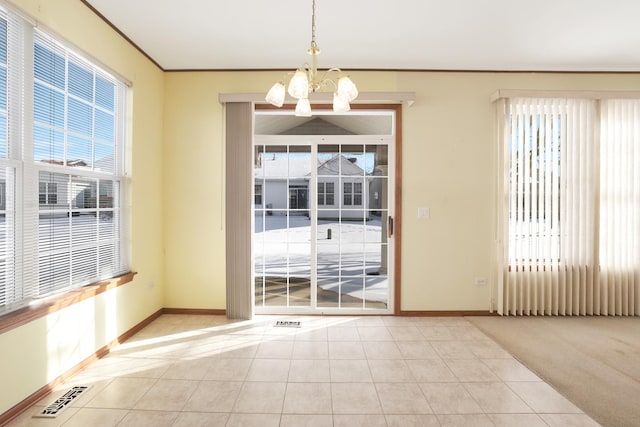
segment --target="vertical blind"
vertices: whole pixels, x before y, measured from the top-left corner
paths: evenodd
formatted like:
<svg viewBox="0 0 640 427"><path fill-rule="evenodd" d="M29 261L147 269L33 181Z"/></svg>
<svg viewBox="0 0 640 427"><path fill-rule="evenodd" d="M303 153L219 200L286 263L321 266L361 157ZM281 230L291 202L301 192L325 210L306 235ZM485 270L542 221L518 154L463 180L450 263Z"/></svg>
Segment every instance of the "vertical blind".
<svg viewBox="0 0 640 427"><path fill-rule="evenodd" d="M602 120L601 124L600 201L600 229L599 244L600 278L599 298L602 314L640 315L640 126L640 100L607 100L601 104Z"/></svg>
<svg viewBox="0 0 640 427"><path fill-rule="evenodd" d="M640 307L638 296L640 256L638 227L640 176L631 166L640 160L638 100L606 100L514 98L504 101L500 158L504 170L499 186L500 201L499 211L500 271L498 295L498 309L501 314L524 315L635 315Z"/></svg>
<svg viewBox="0 0 640 427"><path fill-rule="evenodd" d="M252 276L252 250L251 246L253 230L252 228L251 189L254 182L252 172L253 128L253 104L248 102L227 102L225 106L226 125L225 160L226 177L225 182L226 211L225 217L226 253L226 314L229 319L249 319L253 318L255 296L253 291Z"/></svg>
<svg viewBox="0 0 640 427"><path fill-rule="evenodd" d="M126 229L122 207L125 181L123 163L125 84L65 46L48 34L15 17L5 12L5 26L0 25L0 65L0 116L0 161L4 162L0 171L0 216L0 255L0 311L16 308L33 298L67 290L114 276L128 271L126 248Z"/></svg>

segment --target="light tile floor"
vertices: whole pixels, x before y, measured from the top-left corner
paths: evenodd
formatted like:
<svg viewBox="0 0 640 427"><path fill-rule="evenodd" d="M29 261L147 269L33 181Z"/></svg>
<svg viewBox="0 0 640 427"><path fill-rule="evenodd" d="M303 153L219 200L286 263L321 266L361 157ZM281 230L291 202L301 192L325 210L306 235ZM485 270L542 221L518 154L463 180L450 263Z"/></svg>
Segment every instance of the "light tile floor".
<svg viewBox="0 0 640 427"><path fill-rule="evenodd" d="M300 328L274 327L277 320L285 317L258 317L252 321L231 321L219 316L163 315L104 358L94 363L12 422L9 426L230 426L252 427L287 426L357 426L526 427L549 426L593 427L599 425L463 318L347 317L286 317L303 322ZM90 389L54 420L31 417L74 385L93 385Z"/></svg>

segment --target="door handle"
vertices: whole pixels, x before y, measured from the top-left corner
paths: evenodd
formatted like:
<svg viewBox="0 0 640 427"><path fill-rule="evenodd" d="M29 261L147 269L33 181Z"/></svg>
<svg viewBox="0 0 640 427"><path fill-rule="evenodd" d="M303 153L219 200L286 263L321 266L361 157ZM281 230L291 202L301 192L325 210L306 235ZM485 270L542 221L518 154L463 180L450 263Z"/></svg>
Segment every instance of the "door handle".
<svg viewBox="0 0 640 427"><path fill-rule="evenodd" d="M391 238L394 232L394 220L392 216L389 216L388 219L388 225L387 229L388 233L388 238Z"/></svg>

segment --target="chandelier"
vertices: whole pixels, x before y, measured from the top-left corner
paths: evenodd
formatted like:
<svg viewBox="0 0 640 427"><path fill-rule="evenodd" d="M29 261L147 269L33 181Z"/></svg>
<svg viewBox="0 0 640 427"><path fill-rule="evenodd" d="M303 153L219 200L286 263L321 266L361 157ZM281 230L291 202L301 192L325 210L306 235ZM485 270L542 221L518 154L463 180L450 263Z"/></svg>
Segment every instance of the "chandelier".
<svg viewBox="0 0 640 427"><path fill-rule="evenodd" d="M311 116L311 108L308 94L330 89L333 91L333 111L340 113L350 111L350 104L358 95L357 87L348 76L344 75L339 68L331 68L319 76L317 68L317 55L320 54L320 49L317 45L315 31L315 0L312 0L311 44L307 51L311 58L311 65L306 63L294 72L287 75L292 76L289 81L287 91L293 98L298 99L295 110L296 116ZM276 107L282 107L285 99L285 81L279 81L273 85L267 94L265 100ZM337 80L331 77L335 74L337 74Z"/></svg>

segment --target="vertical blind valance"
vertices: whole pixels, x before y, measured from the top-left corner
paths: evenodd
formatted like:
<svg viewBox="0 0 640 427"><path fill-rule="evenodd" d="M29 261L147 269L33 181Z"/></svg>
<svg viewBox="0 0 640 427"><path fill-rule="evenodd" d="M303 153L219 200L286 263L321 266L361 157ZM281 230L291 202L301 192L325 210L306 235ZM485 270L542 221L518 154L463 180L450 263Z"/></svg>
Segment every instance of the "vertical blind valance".
<svg viewBox="0 0 640 427"><path fill-rule="evenodd" d="M638 100L605 100L550 98L511 98L501 101L501 121L500 161L502 168L499 183L499 262L498 309L501 314L593 315L598 314L635 315L640 309L638 297L640 254L638 248L640 219L638 205L640 178L631 166L640 162Z"/></svg>

